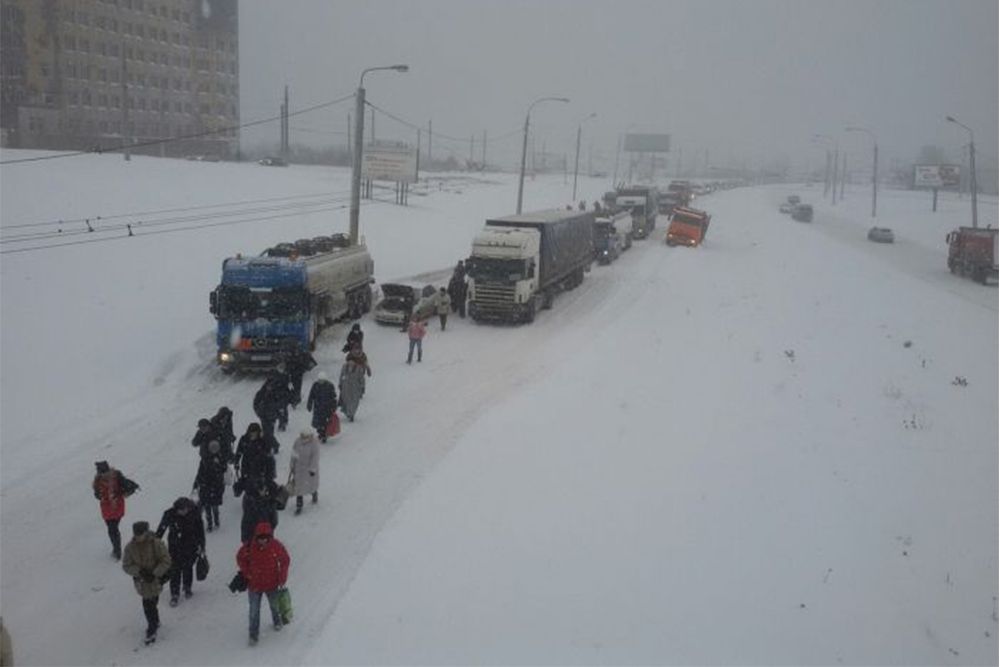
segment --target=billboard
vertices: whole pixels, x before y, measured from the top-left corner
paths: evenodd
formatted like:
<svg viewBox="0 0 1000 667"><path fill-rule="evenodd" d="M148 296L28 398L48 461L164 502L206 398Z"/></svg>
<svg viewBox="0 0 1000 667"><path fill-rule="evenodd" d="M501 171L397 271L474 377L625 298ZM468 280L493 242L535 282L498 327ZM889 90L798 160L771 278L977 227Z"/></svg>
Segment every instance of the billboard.
<svg viewBox="0 0 1000 667"><path fill-rule="evenodd" d="M914 188L957 188L960 183L960 172L961 170L959 165L914 165Z"/></svg>
<svg viewBox="0 0 1000 667"><path fill-rule="evenodd" d="M411 183L417 181L417 155L415 149L403 143L383 143L377 142L366 145L362 154L361 178L367 180L379 180Z"/></svg>
<svg viewBox="0 0 1000 667"><path fill-rule="evenodd" d="M625 134L624 148L625 152L670 152L670 134Z"/></svg>

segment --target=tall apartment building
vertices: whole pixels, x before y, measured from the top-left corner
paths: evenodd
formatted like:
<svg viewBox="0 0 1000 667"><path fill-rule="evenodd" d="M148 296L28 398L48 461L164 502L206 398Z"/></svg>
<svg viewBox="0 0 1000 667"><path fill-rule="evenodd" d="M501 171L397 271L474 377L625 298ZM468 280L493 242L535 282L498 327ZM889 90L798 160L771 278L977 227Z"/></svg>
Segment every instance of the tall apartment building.
<svg viewBox="0 0 1000 667"><path fill-rule="evenodd" d="M0 0L0 123L4 146L72 150L116 149L128 145L188 136L239 125L238 0ZM228 128L224 132L132 149L149 154L234 156L238 150L238 130Z"/></svg>

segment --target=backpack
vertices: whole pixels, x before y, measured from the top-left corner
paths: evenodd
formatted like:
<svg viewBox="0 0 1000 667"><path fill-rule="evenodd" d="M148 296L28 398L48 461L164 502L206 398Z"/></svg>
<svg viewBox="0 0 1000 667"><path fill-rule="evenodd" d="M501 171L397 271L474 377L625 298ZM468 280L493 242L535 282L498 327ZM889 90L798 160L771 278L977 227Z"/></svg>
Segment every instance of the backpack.
<svg viewBox="0 0 1000 667"><path fill-rule="evenodd" d="M137 483L125 476L120 471L118 472L119 478L119 485L123 495L129 497L141 488Z"/></svg>

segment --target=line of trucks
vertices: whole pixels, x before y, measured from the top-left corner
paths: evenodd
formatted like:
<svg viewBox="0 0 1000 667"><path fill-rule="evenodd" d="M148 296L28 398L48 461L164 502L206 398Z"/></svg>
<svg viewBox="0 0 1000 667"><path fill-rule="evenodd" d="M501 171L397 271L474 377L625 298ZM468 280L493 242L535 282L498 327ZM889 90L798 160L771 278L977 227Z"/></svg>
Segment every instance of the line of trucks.
<svg viewBox="0 0 1000 667"><path fill-rule="evenodd" d="M351 245L347 236L340 234L276 245L253 257L239 255L223 260L220 284L210 293L209 305L216 322L217 361L224 372L273 368L292 349L314 350L317 337L324 328L344 319L355 319L372 310L375 265L363 239L359 245ZM551 307L557 294L581 285L594 260L608 264L631 246L633 239L647 238L654 230L660 202L656 188L649 186L619 187L609 204L592 211L553 209L489 219L475 236L465 265L468 279L468 312L475 321L533 322L538 311Z"/></svg>

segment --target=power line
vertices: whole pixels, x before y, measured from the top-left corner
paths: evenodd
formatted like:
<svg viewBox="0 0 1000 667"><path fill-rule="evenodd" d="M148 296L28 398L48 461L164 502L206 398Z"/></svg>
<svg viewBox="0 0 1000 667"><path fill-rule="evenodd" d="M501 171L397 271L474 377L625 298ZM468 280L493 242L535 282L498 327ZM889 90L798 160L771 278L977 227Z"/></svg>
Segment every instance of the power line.
<svg viewBox="0 0 1000 667"><path fill-rule="evenodd" d="M406 126L416 130L424 129L423 127L402 118L386 110L367 100L366 105L371 107L380 113ZM488 144L508 138L519 134L522 130L518 128L486 140ZM469 143L470 139L455 137L436 131L433 134L435 139L442 138L448 140L465 144Z"/></svg>
<svg viewBox="0 0 1000 667"><path fill-rule="evenodd" d="M230 132L244 128L251 127L279 120L283 117L280 115L236 125L163 139L132 143L125 146L101 148L97 151L80 151L0 161L0 166L79 156L96 152L103 153L115 153L126 148L131 149L158 145ZM338 104L354 97L354 93L331 101L322 103L286 114L288 117L300 115Z"/></svg>

